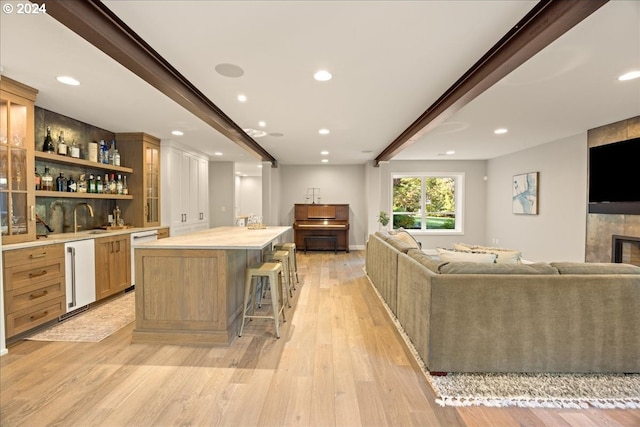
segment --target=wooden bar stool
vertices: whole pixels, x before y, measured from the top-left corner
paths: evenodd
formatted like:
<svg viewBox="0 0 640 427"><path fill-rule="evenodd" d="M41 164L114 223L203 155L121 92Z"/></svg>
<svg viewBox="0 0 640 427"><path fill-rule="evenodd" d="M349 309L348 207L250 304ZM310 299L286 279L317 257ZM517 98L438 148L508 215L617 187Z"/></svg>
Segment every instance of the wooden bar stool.
<svg viewBox="0 0 640 427"><path fill-rule="evenodd" d="M278 262L266 262L259 265L247 269L246 274L242 324L238 336L242 336L246 319L258 318L269 319L274 319L276 337L280 339L279 326L279 317L282 313L282 321L286 322L284 310L284 296L281 290L281 278L283 274L282 264ZM260 280L265 278L268 279L271 292L272 315L255 315L255 303L254 299L257 291L254 287L254 279ZM246 313L250 310L250 314Z"/></svg>
<svg viewBox="0 0 640 427"><path fill-rule="evenodd" d="M278 251L267 253L267 261L275 261L281 263L283 267L282 273L284 280L283 280L285 288L284 293L288 295L287 300L288 306L291 307L291 305L288 299L289 297L293 297L292 288L291 271L291 267L289 261L289 251L279 250Z"/></svg>
<svg viewBox="0 0 640 427"><path fill-rule="evenodd" d="M291 273L291 281L293 283L293 289L295 290L295 283L300 283L299 282L297 266L296 249L296 243L281 243L274 246L275 250L285 250L289 252L289 262ZM295 282L293 280L293 276L295 272Z"/></svg>

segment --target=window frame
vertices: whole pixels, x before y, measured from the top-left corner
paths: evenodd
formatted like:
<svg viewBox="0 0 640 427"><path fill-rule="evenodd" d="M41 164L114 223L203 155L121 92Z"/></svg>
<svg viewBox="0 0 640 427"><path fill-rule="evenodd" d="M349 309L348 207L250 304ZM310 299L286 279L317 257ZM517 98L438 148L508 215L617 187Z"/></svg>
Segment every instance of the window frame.
<svg viewBox="0 0 640 427"><path fill-rule="evenodd" d="M419 178L421 181L421 211L422 217L420 229L405 229L413 235L464 235L464 206L465 172L423 172L415 173L397 172L391 173L390 184L390 204L389 208L391 229L393 230L393 211L394 179L401 178ZM426 178L453 178L455 183L455 221L456 227L453 229L426 229L425 211L424 206L424 187Z"/></svg>

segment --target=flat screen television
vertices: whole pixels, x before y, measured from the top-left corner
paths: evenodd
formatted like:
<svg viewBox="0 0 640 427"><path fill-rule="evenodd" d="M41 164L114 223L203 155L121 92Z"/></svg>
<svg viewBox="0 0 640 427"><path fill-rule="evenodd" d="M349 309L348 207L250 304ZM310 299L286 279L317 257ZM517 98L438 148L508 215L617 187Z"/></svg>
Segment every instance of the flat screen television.
<svg viewBox="0 0 640 427"><path fill-rule="evenodd" d="M635 214L640 215L640 138L632 139L589 148L589 213L618 214Z"/></svg>

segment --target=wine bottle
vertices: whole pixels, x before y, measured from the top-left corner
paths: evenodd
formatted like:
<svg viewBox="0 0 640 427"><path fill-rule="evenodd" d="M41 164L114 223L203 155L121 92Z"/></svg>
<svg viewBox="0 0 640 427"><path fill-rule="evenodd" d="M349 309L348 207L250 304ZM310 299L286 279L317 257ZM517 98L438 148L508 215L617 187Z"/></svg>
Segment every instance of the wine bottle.
<svg viewBox="0 0 640 427"><path fill-rule="evenodd" d="M61 131L58 138L58 147L57 145L58 150L58 154L65 156L67 155L67 144L65 143L63 130Z"/></svg>
<svg viewBox="0 0 640 427"><path fill-rule="evenodd" d="M70 176L67 182L67 192L76 192L77 188L76 189L76 184L71 175Z"/></svg>
<svg viewBox="0 0 640 427"><path fill-rule="evenodd" d="M57 176L56 183L56 190L60 192L66 192L67 190L67 181L64 177L63 173L61 171L58 178Z"/></svg>
<svg viewBox="0 0 640 427"><path fill-rule="evenodd" d="M35 180L34 178L35 190L37 191L41 190L41 177L37 170L37 168L35 168Z"/></svg>
<svg viewBox="0 0 640 427"><path fill-rule="evenodd" d="M51 130L49 126L47 126L47 132L46 136L44 140L42 151L44 152L51 153L55 153L55 149L52 138L51 137Z"/></svg>
<svg viewBox="0 0 640 427"><path fill-rule="evenodd" d="M42 190L47 191L53 191L53 178L49 171L49 167L45 167L45 171L41 178L41 186Z"/></svg>

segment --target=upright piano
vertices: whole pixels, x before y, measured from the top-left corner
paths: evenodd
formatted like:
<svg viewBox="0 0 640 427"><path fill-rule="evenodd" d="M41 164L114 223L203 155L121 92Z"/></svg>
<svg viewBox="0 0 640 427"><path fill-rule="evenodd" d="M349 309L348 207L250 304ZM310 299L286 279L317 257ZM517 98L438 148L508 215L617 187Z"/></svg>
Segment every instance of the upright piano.
<svg viewBox="0 0 640 427"><path fill-rule="evenodd" d="M349 252L349 204L295 204L294 213L295 217L293 226L295 243L298 250L337 250Z"/></svg>

